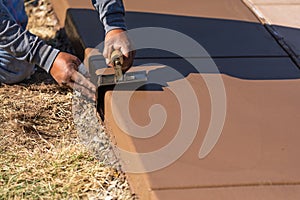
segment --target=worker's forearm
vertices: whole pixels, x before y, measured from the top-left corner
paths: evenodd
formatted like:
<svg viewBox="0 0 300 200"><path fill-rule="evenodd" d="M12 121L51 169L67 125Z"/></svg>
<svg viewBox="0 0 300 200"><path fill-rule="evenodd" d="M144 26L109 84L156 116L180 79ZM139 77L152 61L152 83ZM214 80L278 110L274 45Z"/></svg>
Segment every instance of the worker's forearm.
<svg viewBox="0 0 300 200"><path fill-rule="evenodd" d="M25 60L28 62L39 65L48 72L49 72L53 62L57 55L59 51L46 44L36 36L29 33L28 31L24 30L16 23L7 10L7 8L3 5L2 0L0 0L0 48L5 50L11 54L15 57L20 60Z"/></svg>
<svg viewBox="0 0 300 200"><path fill-rule="evenodd" d="M126 30L125 20L124 17L125 13L123 4L122 0L92 0L94 7L98 10L101 22L103 23L106 33L110 31L111 30L119 28Z"/></svg>

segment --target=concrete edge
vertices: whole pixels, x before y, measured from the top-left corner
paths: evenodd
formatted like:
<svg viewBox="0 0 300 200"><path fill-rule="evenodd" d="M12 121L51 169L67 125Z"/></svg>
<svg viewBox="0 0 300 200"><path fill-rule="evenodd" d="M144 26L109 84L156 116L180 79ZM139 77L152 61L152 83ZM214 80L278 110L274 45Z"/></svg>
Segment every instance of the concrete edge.
<svg viewBox="0 0 300 200"><path fill-rule="evenodd" d="M264 15L251 0L242 0L243 2L251 11L257 18L265 27L268 31L274 38L281 47L282 47L292 60L297 66L300 70L300 60L297 55L285 40L285 39L276 29L273 25Z"/></svg>

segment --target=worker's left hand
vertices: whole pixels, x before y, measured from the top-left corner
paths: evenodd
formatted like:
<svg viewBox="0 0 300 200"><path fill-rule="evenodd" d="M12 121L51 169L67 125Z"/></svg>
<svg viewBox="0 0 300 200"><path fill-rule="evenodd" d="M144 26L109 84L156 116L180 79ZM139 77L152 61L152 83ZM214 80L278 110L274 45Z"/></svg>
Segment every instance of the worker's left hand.
<svg viewBox="0 0 300 200"><path fill-rule="evenodd" d="M118 49L122 52L124 59L123 65L122 67L122 71L125 72L132 66L135 55L135 49L134 51L131 43L128 37L126 32L122 29L115 29L110 31L106 34L105 41L103 55L106 59L106 63L110 66L112 67L110 63L111 63L111 59L110 57L113 51L114 50Z"/></svg>
<svg viewBox="0 0 300 200"><path fill-rule="evenodd" d="M67 53L61 52L60 52L54 61L50 70L50 73L55 80L56 80L59 85L65 85L80 92L85 96L90 99L94 101L96 100L95 93L96 95L96 89L95 85L90 82L86 77L88 76L88 73L82 74L78 72L81 62L77 57Z"/></svg>

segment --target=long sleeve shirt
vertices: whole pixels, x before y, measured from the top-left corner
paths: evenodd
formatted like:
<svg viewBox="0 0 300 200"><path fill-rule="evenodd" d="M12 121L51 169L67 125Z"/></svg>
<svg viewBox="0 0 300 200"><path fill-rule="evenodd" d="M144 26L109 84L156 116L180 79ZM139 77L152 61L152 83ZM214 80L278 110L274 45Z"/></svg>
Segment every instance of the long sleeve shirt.
<svg viewBox="0 0 300 200"><path fill-rule="evenodd" d="M48 72L49 72L54 61L56 57L59 52L59 50L52 47L52 46L45 44L45 42L21 27L16 22L9 12L5 5L3 4L3 0L0 0L0 48L5 50L15 57L17 59L26 61L30 63L35 64L39 66ZM124 17L124 8L122 0L92 0L94 7L98 10L100 19L104 26L106 33L112 30L117 28L126 29Z"/></svg>

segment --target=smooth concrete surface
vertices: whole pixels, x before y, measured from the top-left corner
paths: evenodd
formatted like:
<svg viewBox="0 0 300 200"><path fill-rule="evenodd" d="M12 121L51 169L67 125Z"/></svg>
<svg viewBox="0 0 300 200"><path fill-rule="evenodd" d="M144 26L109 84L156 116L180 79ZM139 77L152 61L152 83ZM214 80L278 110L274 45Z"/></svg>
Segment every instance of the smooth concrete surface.
<svg viewBox="0 0 300 200"><path fill-rule="evenodd" d="M186 35L205 48L211 57L226 57L287 56L286 52L279 46L275 40L241 1L237 0L229 0L223 1L219 0L209 1L196 1L188 4L182 1L178 1L171 3L167 0L156 2L149 1L141 3L131 0L125 1L127 11L126 16L126 21L129 29L145 27L153 27L166 28L177 31ZM103 28L96 13L94 10L78 9L69 9L66 24L66 30L77 52L79 57L82 57L84 49L96 47L103 39L103 31L99 30ZM137 51L137 58L174 57L178 57L178 55L168 52L155 49L144 49ZM191 9L197 7L201 10L198 11L199 15L187 16L183 16L177 12L176 8L182 9L183 4ZM183 57L201 57L198 52L194 52L187 47ZM146 40L157 35L158 37L150 39L162 40L163 38L159 37L159 32L155 34L147 32L142 33ZM163 7L155 6L162 4L168 4L172 5L166 8L174 12L165 12ZM201 13L208 10L211 15L202 15ZM131 37L133 43L139 43L135 37ZM152 9L159 8L155 13ZM184 45L179 43L178 48ZM149 12L145 12L146 7ZM190 9L185 9L187 13Z"/></svg>
<svg viewBox="0 0 300 200"><path fill-rule="evenodd" d="M300 71L250 10L239 0L229 0L197 1L187 2L176 0L149 1L125 0L127 24L129 28L152 26L168 28L179 31L191 37L204 47L214 59L217 68L207 59L202 58L182 45L185 50L185 57L194 57L195 68L185 60L169 52L147 49L138 51L133 70L147 70L150 84L140 88L132 94L128 105L123 102L121 97L128 95L134 88L127 86L115 88L106 88L100 91L99 100L102 104L99 108L104 116L107 130L112 136L116 146L130 152L145 153L160 150L174 139L182 120L199 123L199 128L195 132L185 131L178 145L192 134L196 134L190 146L177 161L161 169L150 173L127 173L132 189L141 199L267 199L298 199L300 178L299 170L300 164L298 153L300 107ZM104 34L96 12L91 10L90 2L77 1L78 5L84 3L83 7L79 6L69 10L66 26L67 31L81 59L103 40ZM212 150L205 158L199 159L199 152L212 122L225 122L220 137ZM59 18L64 18L64 12L74 4L69 0L64 2L53 0L55 11L60 10ZM138 160L136 164L146 169L151 167L151 164L163 161L169 157L165 154L155 160L144 162ZM103 67L103 57L93 59L93 70ZM221 105L225 105L226 116L225 121L218 118ZM211 92L211 88L226 92L226 99ZM145 137L151 135L151 137L144 139L127 135L126 133L136 134ZM221 76L225 90L217 86L217 81ZM130 118L135 124L146 128L138 129L131 123ZM184 83L190 83L192 91L188 90ZM184 105L178 97L189 100ZM163 126L151 127L153 121ZM164 107L164 113L155 109ZM125 166L128 161L121 158ZM188 111L181 111L183 105ZM182 117L186 112L192 115ZM150 32L151 40L156 39ZM290 43L297 44L296 39ZM133 42L137 42L136 38L132 38ZM125 116L127 110L130 116ZM197 113L201 115L197 120ZM146 64L150 66L138 66ZM197 105L192 104L196 100Z"/></svg>
<svg viewBox="0 0 300 200"><path fill-rule="evenodd" d="M135 59L134 63L134 67L131 68L131 71L138 71L144 65L150 67L145 67L145 69L151 70L148 76L150 80L158 80L166 86L168 82L176 80L187 76L192 73L213 74L219 73L244 80L281 80L296 79L300 78L299 70L293 63L290 58L282 58L225 58L224 59L218 58L212 60L208 59L188 58L190 59L180 58L173 59L175 58L164 59L160 58L144 59ZM102 66L102 73L111 71L104 66L105 61L99 56L95 56L99 52L89 49L86 50L91 57L89 65L91 65L94 70L97 70L96 66ZM152 69L151 63L156 63L157 66L171 66L167 68ZM196 68L191 64L197 64L197 68ZM179 73L176 75L173 70Z"/></svg>
<svg viewBox="0 0 300 200"><path fill-rule="evenodd" d="M194 189L168 190L155 191L151 193L154 195L150 198L152 199L175 200L180 200L184 199L191 200L197 200L201 199L210 200L222 200L226 199L233 200L277 200L295 200L300 199L300 186L282 186L260 186L252 187L254 186L242 187L215 188Z"/></svg>
<svg viewBox="0 0 300 200"><path fill-rule="evenodd" d="M237 20L251 22L258 22L258 21L248 8L243 5L242 1L238 0L193 0L188 2L179 0L154 0L150 1L130 0L124 0L125 7L127 11L147 13L165 14L172 15L191 16L205 18L222 19L233 20Z"/></svg>
<svg viewBox="0 0 300 200"><path fill-rule="evenodd" d="M144 27L154 27L165 28L177 31L190 37L203 47L211 57L238 57L271 56L285 56L287 55L277 43L267 30L258 22L247 22L240 20L233 20L209 18L197 17L191 17L175 15L156 14L152 13L132 12L127 12L126 17L127 25L129 29ZM137 51L137 57L147 58L160 57L178 57L178 55L173 55L173 54L156 50L151 50ZM178 48L185 48L184 57L200 57L199 52L192 52L179 41L173 39L172 41L176 44L168 45L170 46L178 44ZM161 38L159 31L152 33L144 31L144 38L147 42L148 38L152 40L164 40L168 38ZM138 37L131 37L133 43L139 44ZM169 38L173 38L171 34ZM242 16L235 16L238 18ZM201 5L199 2L199 8Z"/></svg>
<svg viewBox="0 0 300 200"><path fill-rule="evenodd" d="M244 7L241 1L237 0L214 0L210 1L200 0L197 1L195 0L189 3L183 1L177 0L164 0L160 1L156 0L152 1L143 1L143 2L136 0L123 0L124 4L127 11L141 12L163 14L169 14L187 16L192 16L210 18L228 19L246 21L257 22L257 20L246 7ZM93 5L91 4L91 0L85 0L81 1L77 0L50 0L58 17L60 21L61 25L64 25L64 21L66 17L66 13L67 9L71 8L88 9L94 9Z"/></svg>
<svg viewBox="0 0 300 200"><path fill-rule="evenodd" d="M51 3L59 20L60 25L63 27L65 24L66 15L67 11L69 8L88 9L94 9L93 4L92 6L91 0L50 0Z"/></svg>
<svg viewBox="0 0 300 200"><path fill-rule="evenodd" d="M257 7L263 14L270 23L274 25L284 26L292 28L300 28L300 14L299 16L300 8L300 0L299 3L295 4L277 4L257 5Z"/></svg>
<svg viewBox="0 0 300 200"><path fill-rule="evenodd" d="M134 191L144 199L152 198L149 191L172 189L207 188L250 185L291 184L298 184L300 179L298 171L300 166L299 158L299 121L300 81L299 77L300 72L290 60L282 58L270 59L214 59L219 69L249 68L253 65L253 70L257 72L256 79L252 76L251 80L229 73L221 75L225 86L226 96L226 117L221 136L216 145L208 156L203 159L199 159L198 154L211 121L212 111L212 100L205 79L216 80L219 74L207 72L195 73L192 68L169 65L178 71L190 82L197 97L201 115L199 128L192 144L184 154L174 163L169 166L157 171L143 174L127 173ZM128 151L143 153L158 150L170 142L177 132L181 120L180 102L172 90L172 85L179 83L184 79L174 76L168 77L168 70L164 71L165 66L149 71L149 81L161 78L162 88L156 87L135 91L131 97L129 106L124 106L117 96L113 100L113 95L126 95L130 90L123 89L106 92L104 101L105 105L105 121L109 131L114 137L118 147ZM132 129L133 124L123 115L125 110L129 107L130 113L134 122L142 127L152 123L148 113L151 106L158 104L164 107L167 117L163 127L159 130L157 135L146 139L142 139L129 136L125 132ZM289 75L280 78L264 77L271 70L263 70L270 68L294 71ZM272 199L270 195L265 194L261 199ZM228 193L228 199L234 199L235 194ZM120 123L116 123L116 118L124 120ZM140 163L143 167L148 168L147 163ZM194 116L190 116L189 120L193 120ZM244 74L251 74L250 70ZM278 190L285 194L285 190ZM181 63L180 59L175 63ZM141 134L148 131L145 129Z"/></svg>
<svg viewBox="0 0 300 200"><path fill-rule="evenodd" d="M287 56L287 55L263 26L257 23L228 20L203 18L168 15L131 12L126 13L126 19L129 30L137 28L150 27L167 28L188 36L208 51L209 56L216 57L244 57L267 56ZM99 20L95 11L90 10L70 9L68 13L66 25L66 30L69 36L75 45L77 52L83 52L83 49L89 47L93 48L100 44L104 36L102 25ZM175 57L179 57L178 55L157 49L146 49L142 44L141 40L150 41L154 40L158 41L167 39L161 37L160 29L153 33L149 33L147 29L137 37L129 32L132 42L142 49L137 51L136 58L153 58L158 57L162 58ZM172 40L174 36L170 35L168 39L174 42L168 46L178 46L178 48L184 48L183 57L202 57L202 55L190 48L182 41ZM77 45L79 40L83 41ZM87 19L90 23L86 23Z"/></svg>
<svg viewBox="0 0 300 200"><path fill-rule="evenodd" d="M251 0L251 2L255 3L253 4L262 5L267 5L282 4L280 5L284 4L287 5L296 4L300 4L300 0Z"/></svg>

